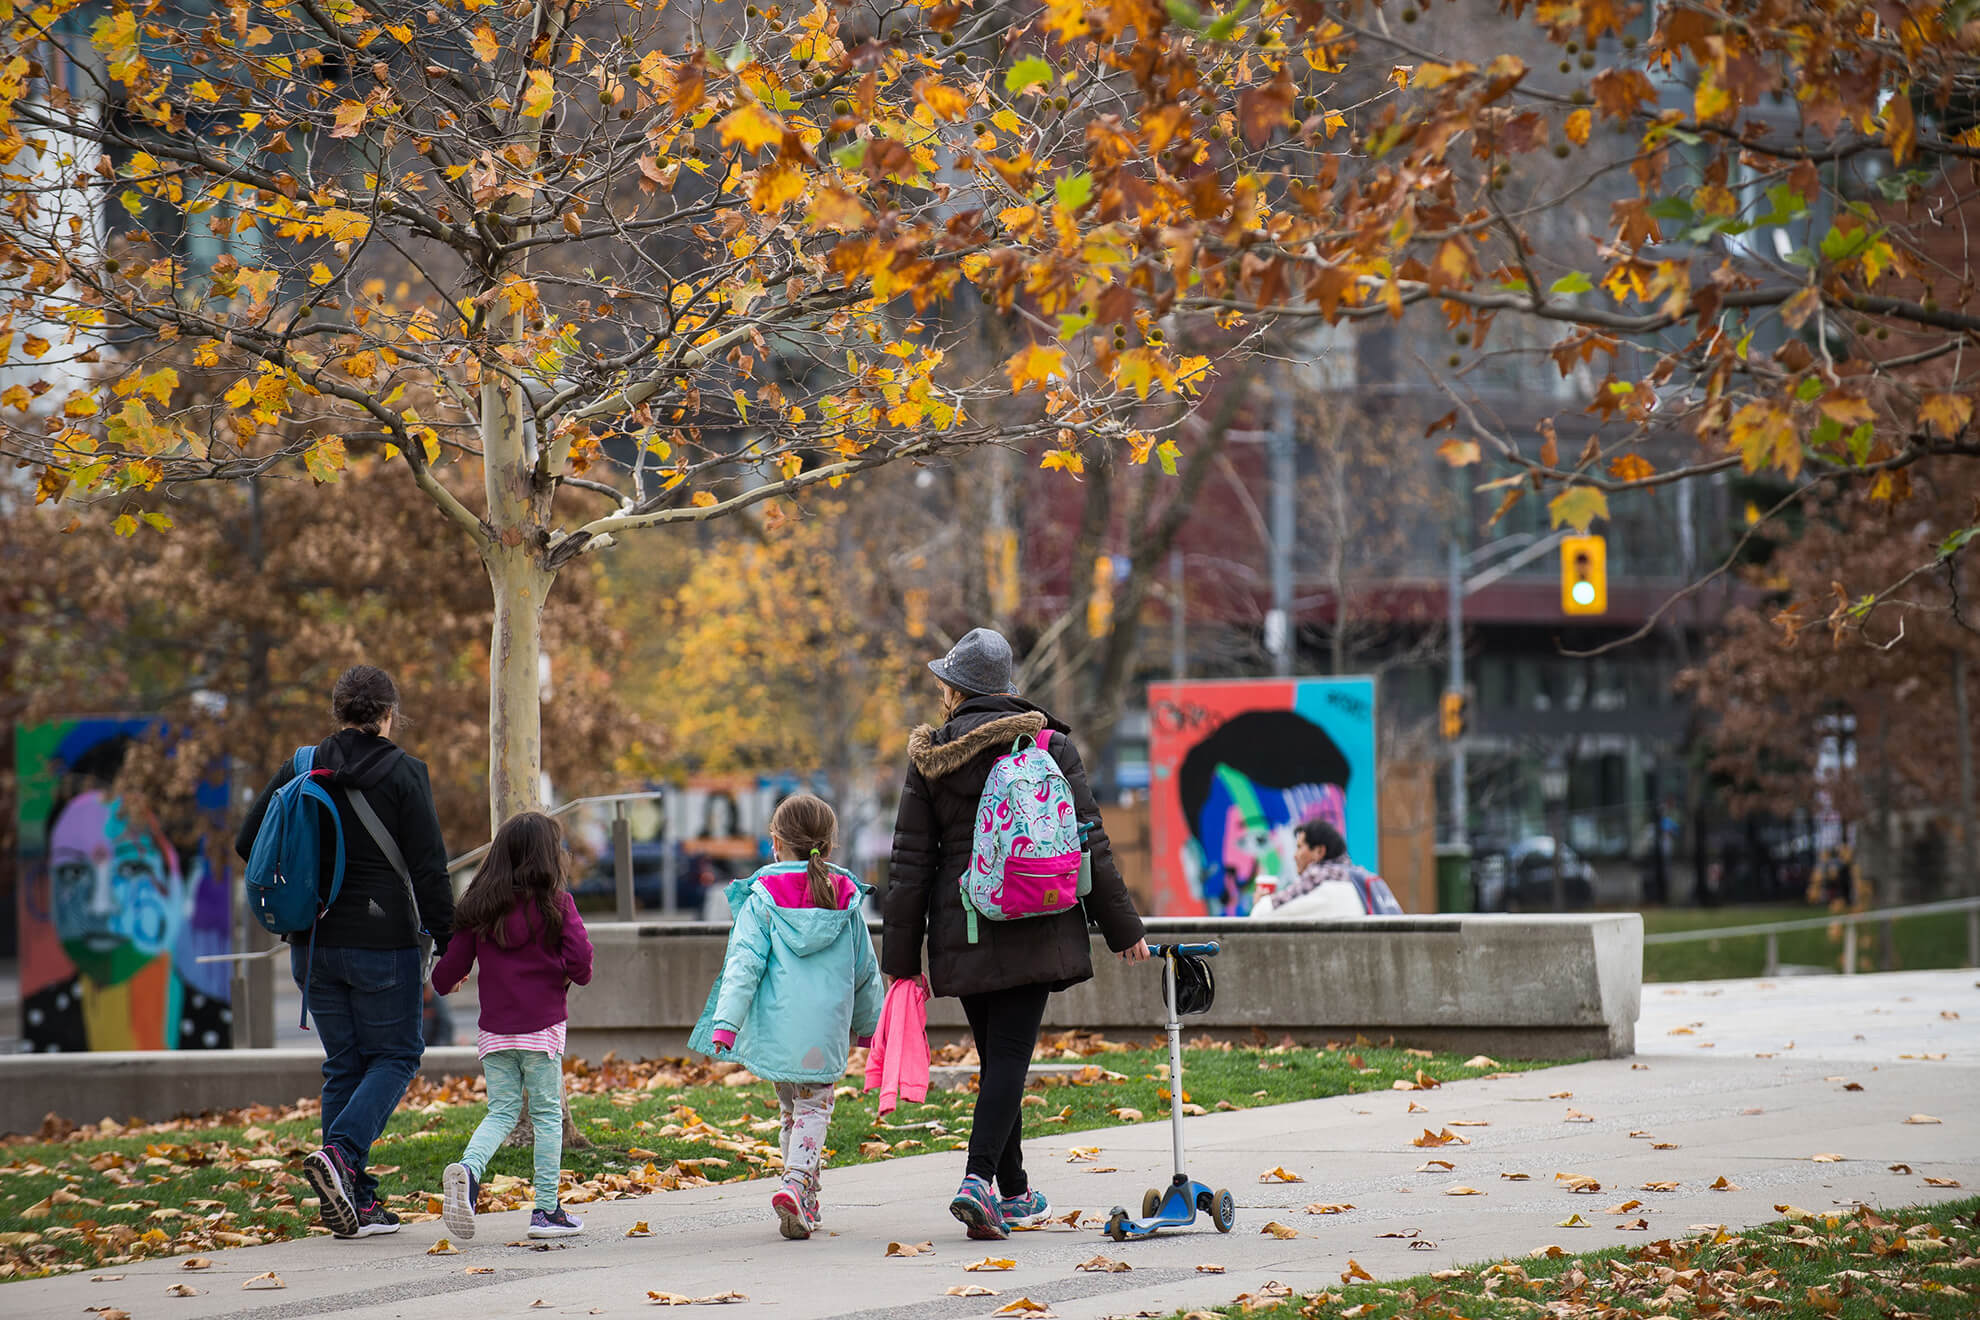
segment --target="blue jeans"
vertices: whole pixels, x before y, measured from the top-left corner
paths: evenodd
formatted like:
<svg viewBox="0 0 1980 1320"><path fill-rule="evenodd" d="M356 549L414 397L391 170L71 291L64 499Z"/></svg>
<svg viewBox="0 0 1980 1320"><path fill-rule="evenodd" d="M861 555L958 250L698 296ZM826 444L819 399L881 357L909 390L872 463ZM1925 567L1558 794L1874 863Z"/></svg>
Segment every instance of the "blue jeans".
<svg viewBox="0 0 1980 1320"><path fill-rule="evenodd" d="M422 955L419 949L381 950L318 946L312 951L306 943L291 946L292 973L299 988L306 986L307 1009L323 1045L322 1131L324 1146L336 1148L354 1174L351 1192L360 1208L376 1201L377 1182L366 1169L370 1151L418 1070L422 1054Z"/></svg>

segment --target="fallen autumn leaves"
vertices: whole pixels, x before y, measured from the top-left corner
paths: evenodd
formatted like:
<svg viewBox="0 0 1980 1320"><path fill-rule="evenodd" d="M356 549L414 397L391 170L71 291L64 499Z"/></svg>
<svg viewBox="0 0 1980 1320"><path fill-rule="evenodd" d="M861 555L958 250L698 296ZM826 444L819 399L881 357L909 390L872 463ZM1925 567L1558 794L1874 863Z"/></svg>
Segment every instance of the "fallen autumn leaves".
<svg viewBox="0 0 1980 1320"><path fill-rule="evenodd" d="M314 1232L314 1194L300 1176L299 1159L316 1144L319 1106L312 1100L163 1123L82 1125L52 1116L38 1135L0 1142L0 1281L116 1265L140 1259L295 1239ZM622 1061L610 1056L595 1065L573 1060L566 1066L572 1116L593 1144L565 1151L564 1199L575 1206L760 1176L777 1168L777 1106L769 1087L728 1062ZM1231 1110L1226 1095L1256 1105L1347 1092L1378 1092L1433 1065L1444 1078L1478 1074L1459 1059L1358 1043L1321 1048L1191 1039L1190 1090L1203 1100ZM1027 1134L1066 1133L1114 1124L1127 1114L1166 1114L1167 1048L1132 1047L1087 1033L1054 1033L1040 1040L1039 1058L1080 1064L1073 1073L1038 1079L1025 1112ZM410 1224L438 1217L440 1172L460 1151L482 1112L482 1082L476 1077L416 1081L373 1154L385 1203ZM960 1147L966 1140L974 1096L943 1093L881 1125L871 1096L842 1086L828 1141L836 1165ZM524 1156L503 1155L513 1172L493 1172L483 1185L484 1209L511 1212L532 1204ZM969 1064L973 1054L944 1046L937 1062ZM1082 1168L1108 1169L1088 1155Z"/></svg>

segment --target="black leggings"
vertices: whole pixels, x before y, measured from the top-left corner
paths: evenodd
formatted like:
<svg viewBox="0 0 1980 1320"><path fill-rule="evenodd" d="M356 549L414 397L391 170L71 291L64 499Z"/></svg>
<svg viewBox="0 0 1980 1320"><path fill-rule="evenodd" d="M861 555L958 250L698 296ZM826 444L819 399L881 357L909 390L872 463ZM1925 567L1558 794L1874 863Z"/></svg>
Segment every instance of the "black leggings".
<svg viewBox="0 0 1980 1320"><path fill-rule="evenodd" d="M990 1181L993 1177L1003 1198L1025 1195L1028 1185L1021 1152L1022 1100L1050 986L1034 984L960 997L975 1040L979 1059L979 1087L968 1151L967 1174Z"/></svg>

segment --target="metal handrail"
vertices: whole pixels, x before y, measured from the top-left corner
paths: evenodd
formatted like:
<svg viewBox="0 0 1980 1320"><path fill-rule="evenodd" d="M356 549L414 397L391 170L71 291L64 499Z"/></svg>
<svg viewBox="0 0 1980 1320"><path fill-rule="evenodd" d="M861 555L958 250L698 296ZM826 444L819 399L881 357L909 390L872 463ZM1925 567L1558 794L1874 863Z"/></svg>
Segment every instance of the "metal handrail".
<svg viewBox="0 0 1980 1320"><path fill-rule="evenodd" d="M1643 939L1644 946L1663 945L1751 936L1766 939L1764 975L1776 975L1780 966L1778 938L1780 934L1809 930L1824 930L1841 924L1844 928L1843 974L1852 975L1857 971L1858 926L1873 923L1888 925L1904 919L1961 912L1967 913L1967 965L1980 967L1980 896L1893 907L1831 913L1823 916L1741 926L1646 934Z"/></svg>
<svg viewBox="0 0 1980 1320"><path fill-rule="evenodd" d="M657 800L664 798L666 790L644 790L628 793L590 796L567 801L544 813L555 818L582 806ZM492 840L449 860L446 868L450 874L478 861L487 853L492 844Z"/></svg>
<svg viewBox="0 0 1980 1320"><path fill-rule="evenodd" d="M1823 929L1839 923L1858 924L1896 920L1947 912L1980 910L1980 897L1929 902L1915 905L1834 913L1823 916L1743 926L1713 928L1704 930L1659 932L1644 935L1644 945L1682 943L1704 939L1782 933L1802 930Z"/></svg>
<svg viewBox="0 0 1980 1320"><path fill-rule="evenodd" d="M661 800L666 790L641 790L627 793L599 795L569 800L545 813L555 818L585 806L609 805L613 806L612 839L616 918L621 921L633 921L636 911L630 825L626 812L628 802ZM670 849L668 864L662 882L663 916L671 920L677 916ZM451 876L485 856L492 845L492 840L448 862L448 872Z"/></svg>

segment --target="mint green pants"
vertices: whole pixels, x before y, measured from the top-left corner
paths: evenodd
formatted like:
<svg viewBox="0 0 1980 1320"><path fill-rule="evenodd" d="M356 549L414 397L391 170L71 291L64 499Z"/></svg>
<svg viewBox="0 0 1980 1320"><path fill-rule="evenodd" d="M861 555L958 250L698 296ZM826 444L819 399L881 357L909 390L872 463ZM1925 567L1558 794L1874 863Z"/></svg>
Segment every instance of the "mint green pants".
<svg viewBox="0 0 1980 1320"><path fill-rule="evenodd" d="M532 1051L510 1049L491 1052L481 1058L486 1084L488 1112L475 1131L460 1161L481 1181L495 1152L523 1115L525 1089L534 1138L534 1208L547 1212L558 1206L562 1127L561 1057Z"/></svg>

